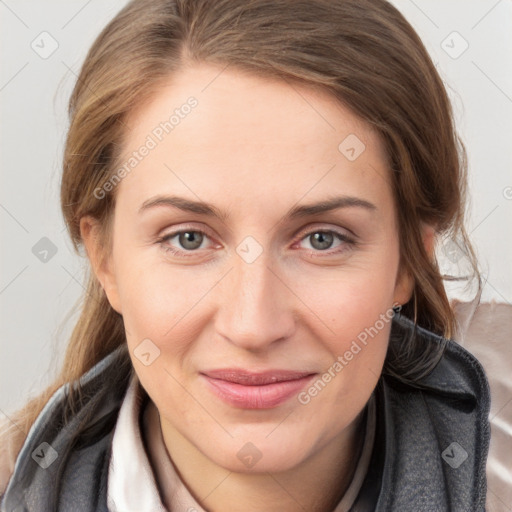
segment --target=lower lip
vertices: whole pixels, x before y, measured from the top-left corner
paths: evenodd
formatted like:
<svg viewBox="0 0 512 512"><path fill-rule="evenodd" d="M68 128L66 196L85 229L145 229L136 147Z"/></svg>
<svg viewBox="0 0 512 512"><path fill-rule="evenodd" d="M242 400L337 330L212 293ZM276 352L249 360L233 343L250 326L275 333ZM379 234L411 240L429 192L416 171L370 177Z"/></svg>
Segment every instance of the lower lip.
<svg viewBox="0 0 512 512"><path fill-rule="evenodd" d="M248 386L206 376L202 375L207 382L210 388L219 398L233 406L248 409L264 409L276 407L284 402L294 395L298 394L303 387L315 376L311 375L295 380L285 381L264 385Z"/></svg>

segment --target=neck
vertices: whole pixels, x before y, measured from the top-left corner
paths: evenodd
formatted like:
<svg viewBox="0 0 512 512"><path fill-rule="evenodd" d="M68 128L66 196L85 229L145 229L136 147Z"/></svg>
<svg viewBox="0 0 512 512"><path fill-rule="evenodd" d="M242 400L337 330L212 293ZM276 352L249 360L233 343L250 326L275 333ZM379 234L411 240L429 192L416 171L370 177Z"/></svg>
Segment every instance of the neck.
<svg viewBox="0 0 512 512"><path fill-rule="evenodd" d="M361 451L364 433L362 422L364 411L337 437L333 439L312 456L304 460L301 464L286 471L257 473L238 473L230 471L214 463L169 424L160 419L160 425L167 452L178 474L194 498L208 511L215 512L240 509L249 512L276 510L283 512L303 510L313 512L332 512L343 496L352 479ZM166 506L170 510L169 498L172 494L172 489L168 489L165 482L159 482Z"/></svg>

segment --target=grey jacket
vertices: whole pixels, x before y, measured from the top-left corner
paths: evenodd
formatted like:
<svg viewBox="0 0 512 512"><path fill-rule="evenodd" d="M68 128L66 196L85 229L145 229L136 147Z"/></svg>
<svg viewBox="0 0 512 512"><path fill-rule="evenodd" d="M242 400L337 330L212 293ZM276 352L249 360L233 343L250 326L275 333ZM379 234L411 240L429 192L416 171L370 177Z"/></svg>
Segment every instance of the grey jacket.
<svg viewBox="0 0 512 512"><path fill-rule="evenodd" d="M489 386L482 367L476 358L455 342L448 340L443 357L431 373L418 381L417 385L406 385L387 375L382 374L375 389L377 419L376 436L368 473L351 511L404 512L481 512L485 510L486 488L485 469L489 446L490 430L488 418L490 406ZM83 395L79 409L70 413L66 401L69 385L61 387L48 402L31 429L16 462L14 471L0 503L0 512L80 512L107 511L107 480L112 437L118 415L133 369L124 344L101 361L81 378ZM407 318L399 317L393 320L393 334L403 336L410 335L414 326ZM443 339L419 327L417 333L425 344L443 343Z"/></svg>

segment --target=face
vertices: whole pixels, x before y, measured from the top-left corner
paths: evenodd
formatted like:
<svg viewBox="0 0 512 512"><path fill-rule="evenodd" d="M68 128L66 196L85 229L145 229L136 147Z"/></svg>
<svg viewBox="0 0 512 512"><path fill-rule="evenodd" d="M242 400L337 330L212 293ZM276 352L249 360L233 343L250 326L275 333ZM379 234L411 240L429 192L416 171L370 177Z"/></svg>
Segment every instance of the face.
<svg viewBox="0 0 512 512"><path fill-rule="evenodd" d="M251 471L281 471L297 466L346 434L366 404L380 376L386 352L393 304L407 302L411 289L410 280L399 272L399 246L396 216L385 152L378 136L357 117L323 92L208 65L196 65L178 73L147 103L133 112L128 120L124 160L128 165L116 190L112 253L105 266L96 265L90 240L86 239L89 254L112 306L123 316L131 358L138 377L160 412L162 431L175 433L210 460L231 471L248 471L241 448L261 458ZM282 383L248 386L250 375L268 371ZM82 233L87 233L88 219L82 219ZM227 375L214 374L212 370L227 370ZM241 379L237 385L222 379Z"/></svg>

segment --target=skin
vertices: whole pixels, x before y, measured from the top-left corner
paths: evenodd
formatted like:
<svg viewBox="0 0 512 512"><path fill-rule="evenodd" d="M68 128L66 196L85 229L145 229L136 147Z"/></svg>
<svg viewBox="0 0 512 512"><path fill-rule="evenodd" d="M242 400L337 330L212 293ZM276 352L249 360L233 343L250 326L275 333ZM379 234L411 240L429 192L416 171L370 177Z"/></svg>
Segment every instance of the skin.
<svg viewBox="0 0 512 512"><path fill-rule="evenodd" d="M132 362L142 385L159 411L161 428L168 454L195 498L209 511L332 510L351 481L361 440L361 415L382 371L391 326L390 322L305 406L294 397L273 409L249 410L226 404L210 391L198 373L208 369L238 367L258 371L277 368L315 372L322 375L366 328L371 326L396 303L404 304L411 296L412 278L400 269L397 219L384 149L379 137L370 127L324 92L297 85L204 64L194 64L173 75L151 100L130 113L124 153L128 156L142 145L150 133L191 95L199 104L117 185L112 254L103 255L97 236L98 223L88 216L81 219L81 229L88 256L113 308L123 315ZM226 214L225 220L164 206L137 213L143 203L154 196L170 194L211 203ZM291 220L284 218L292 207L322 201L339 195L355 197L374 204L374 210L353 206ZM355 161L349 161L337 147L350 134L355 134L367 147ZM178 235L159 243L159 238L178 230L206 232L199 248L187 250ZM134 349L147 337L160 349L160 355L147 367L133 353ZM235 250L248 235L254 238L263 252L249 264ZM250 469L236 455L248 441L258 448L262 458ZM313 238L319 228L351 237L355 244L333 237L331 245L323 249ZM189 254L180 257L162 249L169 246Z"/></svg>

